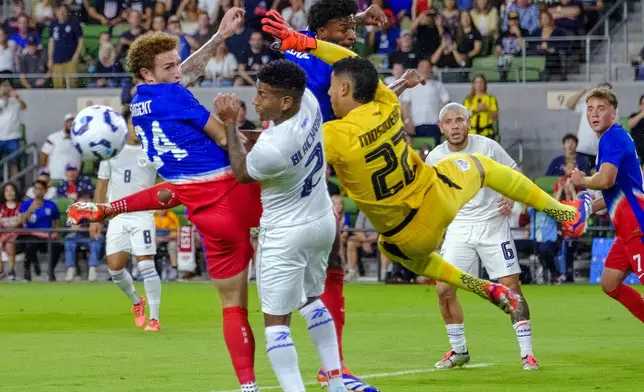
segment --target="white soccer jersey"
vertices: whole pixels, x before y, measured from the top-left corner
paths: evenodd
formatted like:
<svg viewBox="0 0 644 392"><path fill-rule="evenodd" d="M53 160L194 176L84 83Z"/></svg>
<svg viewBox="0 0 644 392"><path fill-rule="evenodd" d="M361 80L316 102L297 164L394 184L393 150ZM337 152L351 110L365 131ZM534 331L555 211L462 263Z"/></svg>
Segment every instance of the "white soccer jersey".
<svg viewBox="0 0 644 392"><path fill-rule="evenodd" d="M125 145L122 150L115 157L108 160L101 161L98 174L98 179L109 180L108 189L108 201L111 202L132 194L155 184L157 172L153 165L151 164L141 146L129 145Z"/></svg>
<svg viewBox="0 0 644 392"><path fill-rule="evenodd" d="M246 164L249 175L254 179L261 182L261 196L263 211L260 223L260 227L280 227L298 225L312 221L330 212L332 207L325 179L326 163L324 157L322 139L322 118L318 102L312 93L307 89L303 96L300 110L295 116L280 124L263 131L252 149L247 156Z"/></svg>
<svg viewBox="0 0 644 392"><path fill-rule="evenodd" d="M477 135L468 135L468 145L462 151L454 152L449 150L448 143L444 142L432 150L426 159L426 164L433 165L444 158L454 154L468 154L479 153L494 160L499 163L510 167L514 169L518 166L505 150L495 141L485 137ZM466 204L460 210L451 224L454 225L480 223L501 217L498 211L498 202L502 196L498 193L488 188L483 188Z"/></svg>

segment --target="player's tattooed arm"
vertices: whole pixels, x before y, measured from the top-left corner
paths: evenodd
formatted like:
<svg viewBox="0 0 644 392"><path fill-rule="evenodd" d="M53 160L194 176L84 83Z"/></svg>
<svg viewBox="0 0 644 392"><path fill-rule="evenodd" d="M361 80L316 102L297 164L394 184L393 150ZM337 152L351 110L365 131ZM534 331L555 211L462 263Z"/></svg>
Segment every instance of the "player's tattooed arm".
<svg viewBox="0 0 644 392"><path fill-rule="evenodd" d="M181 65L182 78L181 83L183 86L188 87L194 83L197 79L203 75L207 63L215 54L217 47L228 38L232 36L239 25L243 23L244 10L240 8L234 7L229 10L224 16L217 32L214 36L199 49L184 61Z"/></svg>
<svg viewBox="0 0 644 392"><path fill-rule="evenodd" d="M398 79L391 83L388 87L391 90L399 97L406 89L414 87L419 84L425 84L426 80L415 70L409 69Z"/></svg>
<svg viewBox="0 0 644 392"><path fill-rule="evenodd" d="M231 169L237 181L241 183L249 183L257 181L248 174L248 171L246 162L247 154L244 144L245 142L237 128L237 120L240 108L239 101L237 97L233 94L225 94L219 93L215 100L215 110L216 114L225 127L229 158Z"/></svg>

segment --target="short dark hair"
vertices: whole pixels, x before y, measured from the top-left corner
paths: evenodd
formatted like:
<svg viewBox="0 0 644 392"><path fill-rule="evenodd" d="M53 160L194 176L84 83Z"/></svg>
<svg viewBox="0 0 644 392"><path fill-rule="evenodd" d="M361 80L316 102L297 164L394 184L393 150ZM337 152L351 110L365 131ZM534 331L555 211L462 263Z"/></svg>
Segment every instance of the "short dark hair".
<svg viewBox="0 0 644 392"><path fill-rule="evenodd" d="M336 76L349 76L353 82L353 92L352 96L354 100L363 104L370 102L374 100L379 81L378 73L374 65L368 60L357 57L348 57L339 61L334 64L334 73Z"/></svg>
<svg viewBox="0 0 644 392"><path fill-rule="evenodd" d="M39 184L42 185L46 190L48 186L48 183L45 181L41 180L37 180L33 182L34 187L37 184Z"/></svg>
<svg viewBox="0 0 644 392"><path fill-rule="evenodd" d="M578 144L578 140L577 136L571 133L569 133L565 135L562 140L562 144L565 144L567 140L572 140L577 144Z"/></svg>
<svg viewBox="0 0 644 392"><path fill-rule="evenodd" d="M281 59L270 62L263 67L257 76L259 81L268 85L275 89L284 90L287 96L294 92L293 97L299 99L303 96L306 87L307 77L305 73L296 63L286 60Z"/></svg>
<svg viewBox="0 0 644 392"><path fill-rule="evenodd" d="M308 19L309 31L316 32L318 28L326 27L330 20L346 18L351 16L358 12L358 8L356 0L319 0L309 8Z"/></svg>

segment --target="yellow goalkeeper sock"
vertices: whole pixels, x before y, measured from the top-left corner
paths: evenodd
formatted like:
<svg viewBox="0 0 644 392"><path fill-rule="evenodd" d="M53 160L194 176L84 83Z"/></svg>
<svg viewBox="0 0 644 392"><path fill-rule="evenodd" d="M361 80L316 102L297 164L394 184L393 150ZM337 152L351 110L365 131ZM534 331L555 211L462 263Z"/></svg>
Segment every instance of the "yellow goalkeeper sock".
<svg viewBox="0 0 644 392"><path fill-rule="evenodd" d="M473 154L479 160L483 168L484 174L483 185L492 189L511 199L532 207L539 211L545 212L559 222L575 221L577 214L577 209L573 206L562 204L540 188L524 175L509 167L498 163L487 157L480 154Z"/></svg>

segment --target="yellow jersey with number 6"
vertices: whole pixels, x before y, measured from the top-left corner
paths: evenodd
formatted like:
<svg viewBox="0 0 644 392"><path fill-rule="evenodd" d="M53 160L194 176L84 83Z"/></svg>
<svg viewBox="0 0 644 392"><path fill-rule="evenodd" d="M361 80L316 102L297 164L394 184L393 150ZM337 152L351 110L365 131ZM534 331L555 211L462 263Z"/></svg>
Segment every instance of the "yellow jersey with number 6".
<svg viewBox="0 0 644 392"><path fill-rule="evenodd" d="M386 233L398 227L409 218L414 210L420 207L427 191L436 178L436 174L407 144L397 95L380 81L374 101L357 107L342 119L330 121L324 124L323 133L324 147L327 163L333 166L342 186L361 211L365 213L376 230L381 234Z"/></svg>

